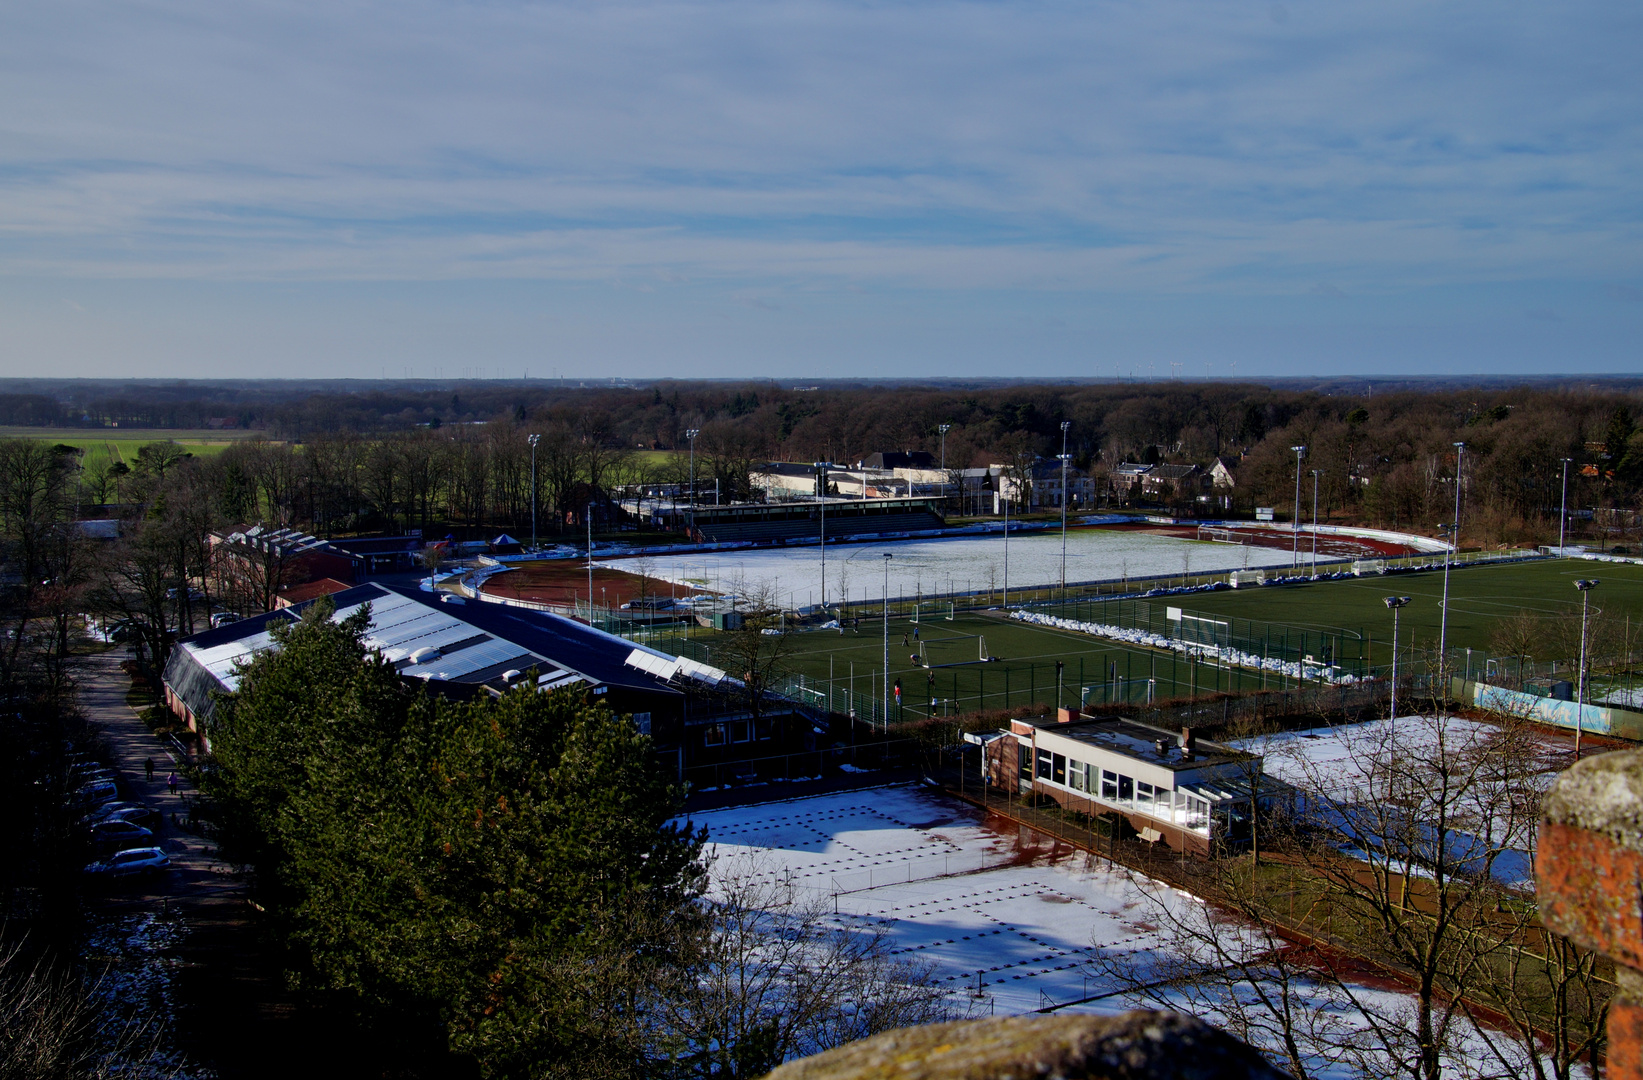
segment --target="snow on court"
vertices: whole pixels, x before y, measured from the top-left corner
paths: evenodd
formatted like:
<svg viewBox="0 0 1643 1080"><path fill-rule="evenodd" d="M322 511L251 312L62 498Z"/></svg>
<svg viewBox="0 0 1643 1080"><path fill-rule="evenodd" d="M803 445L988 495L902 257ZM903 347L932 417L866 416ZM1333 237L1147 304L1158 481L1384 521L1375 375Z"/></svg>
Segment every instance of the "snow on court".
<svg viewBox="0 0 1643 1080"><path fill-rule="evenodd" d="M888 587L891 596L1002 589L1004 582L1004 539L1001 534L983 537L955 537L827 545L827 602L836 605L847 590L850 603L877 600L885 589L884 553L889 552ZM1080 528L1067 534L1066 581L1073 582L1130 577L1203 573L1291 565L1291 553L1280 549L1194 541L1142 533ZM801 608L821 603L821 547L810 546L647 556L650 577L727 593L738 590L738 583L767 585L784 605ZM1061 581L1061 533L1057 530L1011 536L1009 543L1009 584L1012 589L1046 586ZM596 564L630 572L636 568L630 559Z"/></svg>
<svg viewBox="0 0 1643 1080"><path fill-rule="evenodd" d="M955 1008L973 1015L1016 1014L1057 1006L1076 1012L1114 1013L1145 1004L1122 995L1087 968L1096 954L1126 956L1141 975L1155 969L1168 944L1151 926L1152 905L1128 873L1026 828L989 828L982 811L920 787L885 787L709 811L690 816L693 824L706 827L715 874L789 875L797 888L836 902L840 925L882 928L898 957L928 964L936 981L949 989ZM1346 1039L1368 1027L1359 1005L1391 1017L1408 1008L1409 996L1385 987L1353 986L1356 1006L1337 989L1317 985L1309 1007ZM1464 1060L1474 1071L1495 1065L1488 1042L1515 1056L1521 1050L1493 1035L1487 1040L1463 1020L1457 1022L1456 1046L1445 1058ZM1313 1060L1315 1077L1344 1080L1355 1073L1329 1049ZM1180 911L1203 901L1156 883L1154 894Z"/></svg>
<svg viewBox="0 0 1643 1080"><path fill-rule="evenodd" d="M911 787L890 787L693 814L693 823L706 827L717 866L776 876L788 873L799 888L837 899L840 922L859 925L879 924L889 933L898 955L932 964L937 981L966 997L982 986L984 1009L1016 1014L1103 993L1083 968L1093 949L1136 953L1139 962L1157 942L1151 932L1134 921L1144 901L1125 873L1093 865L1084 854L1029 830L1004 834L986 827L980 812L954 800Z"/></svg>

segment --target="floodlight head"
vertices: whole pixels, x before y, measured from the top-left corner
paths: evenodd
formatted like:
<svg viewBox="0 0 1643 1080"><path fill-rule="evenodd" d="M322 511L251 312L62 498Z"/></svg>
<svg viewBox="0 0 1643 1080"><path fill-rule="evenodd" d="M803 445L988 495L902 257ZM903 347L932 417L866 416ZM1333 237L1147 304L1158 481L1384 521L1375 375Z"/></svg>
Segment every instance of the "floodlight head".
<svg viewBox="0 0 1643 1080"><path fill-rule="evenodd" d="M938 424L939 433L944 434L951 429L953 425L949 423Z"/></svg>
<svg viewBox="0 0 1643 1080"><path fill-rule="evenodd" d="M1390 609L1396 610L1408 604L1412 598L1408 596L1396 597L1397 596L1384 597L1384 604Z"/></svg>
<svg viewBox="0 0 1643 1080"><path fill-rule="evenodd" d="M1464 441L1458 441L1451 444L1458 449L1463 450L1466 445Z"/></svg>
<svg viewBox="0 0 1643 1080"><path fill-rule="evenodd" d="M1599 585L1600 579L1577 579L1574 584L1577 589L1583 592L1587 591Z"/></svg>
<svg viewBox="0 0 1643 1080"><path fill-rule="evenodd" d="M530 446L534 447L539 443L540 435L534 433L529 435L527 441Z"/></svg>
<svg viewBox="0 0 1643 1080"><path fill-rule="evenodd" d="M1065 432L1070 429L1071 423L1072 422L1064 420L1060 425L1061 430Z"/></svg>
<svg viewBox="0 0 1643 1080"><path fill-rule="evenodd" d="M686 434L687 439L693 440L700 434L699 429L692 428L687 430L685 434Z"/></svg>
<svg viewBox="0 0 1643 1080"><path fill-rule="evenodd" d="M1303 454L1307 448L1305 445L1296 445L1289 448L1298 454Z"/></svg>

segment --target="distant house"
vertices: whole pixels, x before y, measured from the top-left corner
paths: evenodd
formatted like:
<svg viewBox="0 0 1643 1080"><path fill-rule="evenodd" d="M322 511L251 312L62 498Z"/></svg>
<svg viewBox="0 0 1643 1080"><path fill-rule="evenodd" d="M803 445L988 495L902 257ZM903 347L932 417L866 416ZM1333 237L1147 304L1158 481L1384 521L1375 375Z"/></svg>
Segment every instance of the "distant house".
<svg viewBox="0 0 1643 1080"><path fill-rule="evenodd" d="M941 466L935 455L922 451L908 451L904 452L879 452L870 455L859 463L860 468L872 470L937 470Z"/></svg>
<svg viewBox="0 0 1643 1080"><path fill-rule="evenodd" d="M1226 458L1216 458L1209 471L1209 479L1211 487L1218 493L1230 492L1237 486L1232 464Z"/></svg>
<svg viewBox="0 0 1643 1080"><path fill-rule="evenodd" d="M1154 466L1141 476L1140 480L1143 497L1161 501L1167 501L1193 497L1204 487L1205 473L1196 465L1177 465L1161 464Z"/></svg>

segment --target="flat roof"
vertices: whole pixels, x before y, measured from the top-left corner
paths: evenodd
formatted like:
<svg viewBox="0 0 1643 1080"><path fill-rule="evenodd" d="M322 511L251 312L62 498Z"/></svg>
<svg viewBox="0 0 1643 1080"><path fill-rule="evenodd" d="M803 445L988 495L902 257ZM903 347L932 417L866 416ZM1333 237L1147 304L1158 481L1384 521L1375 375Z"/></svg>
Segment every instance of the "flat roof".
<svg viewBox="0 0 1643 1080"><path fill-rule="evenodd" d="M1037 729L1153 765L1177 771L1190 771L1210 766L1253 760L1256 755L1207 740L1194 739L1193 757L1185 760L1175 749L1179 742L1179 733L1123 718L1084 719L1065 723L1047 717L1021 721ZM1157 743L1161 738L1169 743L1170 753L1162 758L1157 752Z"/></svg>

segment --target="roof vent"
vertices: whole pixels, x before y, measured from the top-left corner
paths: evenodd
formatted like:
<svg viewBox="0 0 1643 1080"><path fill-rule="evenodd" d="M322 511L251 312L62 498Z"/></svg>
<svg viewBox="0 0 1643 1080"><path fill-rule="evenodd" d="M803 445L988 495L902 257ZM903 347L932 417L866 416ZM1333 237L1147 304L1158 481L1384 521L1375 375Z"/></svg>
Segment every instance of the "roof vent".
<svg viewBox="0 0 1643 1080"><path fill-rule="evenodd" d="M511 684L522 676L523 672L518 669L508 669L501 674L502 682Z"/></svg>
<svg viewBox="0 0 1643 1080"><path fill-rule="evenodd" d="M409 659L412 665L421 665L433 662L442 658L442 652L438 647L428 646L416 650L410 655Z"/></svg>

